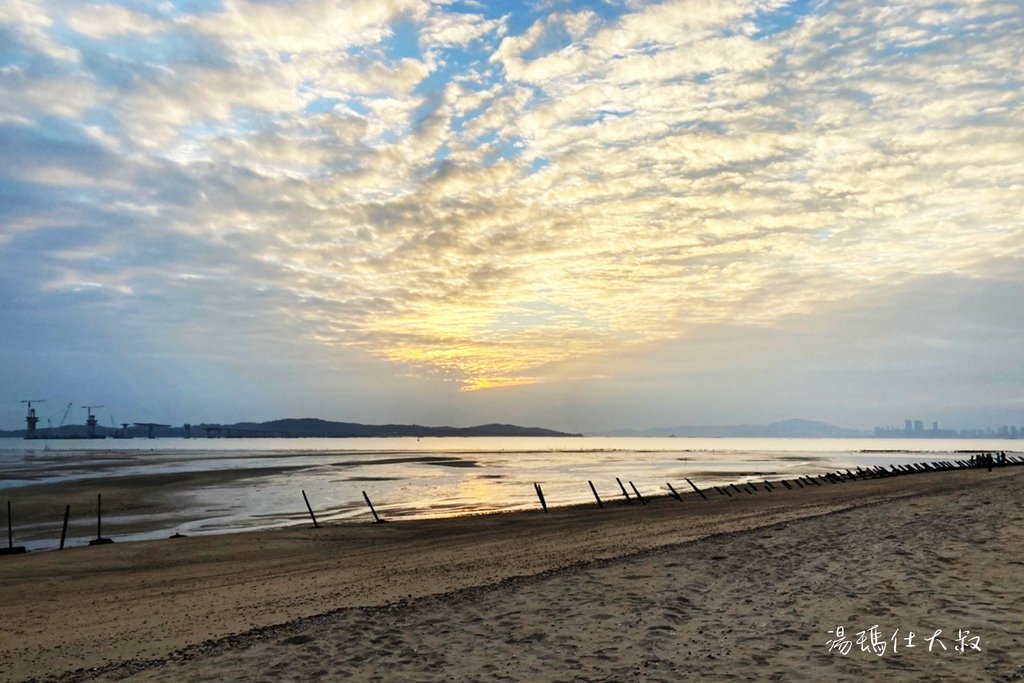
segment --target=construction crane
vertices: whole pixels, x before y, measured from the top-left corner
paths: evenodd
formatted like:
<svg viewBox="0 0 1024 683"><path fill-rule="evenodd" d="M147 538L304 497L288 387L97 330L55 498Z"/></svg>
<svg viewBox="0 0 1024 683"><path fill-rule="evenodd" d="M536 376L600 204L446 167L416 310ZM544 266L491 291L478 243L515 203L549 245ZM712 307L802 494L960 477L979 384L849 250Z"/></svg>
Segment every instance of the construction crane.
<svg viewBox="0 0 1024 683"><path fill-rule="evenodd" d="M48 438L54 438L54 430L52 424L52 418L55 417L59 409L51 415L47 417L48 434ZM72 403L68 403L64 411L58 430L62 427L66 421L68 413L71 409Z"/></svg>
<svg viewBox="0 0 1024 683"><path fill-rule="evenodd" d="M27 404L27 408L26 425L27 425L25 439L37 439L36 428L39 418L36 416L36 412L32 404L37 403L35 404L46 402L46 399L26 399L19 402L22 403Z"/></svg>
<svg viewBox="0 0 1024 683"><path fill-rule="evenodd" d="M92 414L93 409L104 407L103 405L83 405L82 408L87 410L87 438L92 439L97 438L96 434L97 418Z"/></svg>
<svg viewBox="0 0 1024 683"><path fill-rule="evenodd" d="M62 428L66 422L69 413L71 409L73 404L69 402L66 407L59 426L58 429Z"/></svg>

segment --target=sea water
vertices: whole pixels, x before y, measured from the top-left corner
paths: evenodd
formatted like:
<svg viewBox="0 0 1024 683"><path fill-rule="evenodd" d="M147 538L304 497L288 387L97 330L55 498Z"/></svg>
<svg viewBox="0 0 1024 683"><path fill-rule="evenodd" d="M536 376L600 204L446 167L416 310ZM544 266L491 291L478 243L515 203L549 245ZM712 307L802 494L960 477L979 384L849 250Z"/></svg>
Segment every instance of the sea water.
<svg viewBox="0 0 1024 683"><path fill-rule="evenodd" d="M601 437L412 437L408 438L174 439L0 441L0 492L17 505L18 495L51 484L56 496L60 483L77 482L87 490L93 480L120 495L145 499L133 513L104 518L104 528L121 540L163 538L172 533L194 534L219 533L310 523L301 492L305 492L320 522L372 519L362 496L365 490L381 516L393 520L486 513L539 507L534 483L541 484L548 506L594 502L589 480L604 499L622 498L618 477L632 496L631 482L645 495L665 494L670 483L681 493L695 496L686 479L702 487L752 481L776 480L846 468L969 458L955 451L980 450L1013 452L1018 441L949 439L623 438ZM54 531L36 523L19 529L19 542L36 549L53 546Z"/></svg>

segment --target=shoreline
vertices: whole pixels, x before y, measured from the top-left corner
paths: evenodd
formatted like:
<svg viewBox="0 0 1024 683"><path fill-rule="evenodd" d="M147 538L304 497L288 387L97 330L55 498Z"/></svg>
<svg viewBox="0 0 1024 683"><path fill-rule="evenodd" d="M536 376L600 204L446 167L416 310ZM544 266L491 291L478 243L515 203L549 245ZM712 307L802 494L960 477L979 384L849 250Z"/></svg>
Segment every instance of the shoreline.
<svg viewBox="0 0 1024 683"><path fill-rule="evenodd" d="M146 541L6 558L0 563L0 627L5 635L0 653L0 677L11 681L33 676L49 676L136 659L148 660L209 641L320 615L339 608L376 607L539 574L556 569L624 557L708 538L900 499L960 490L965 486L1024 476L1024 467L1006 467L993 470L960 470L856 481L788 491L703 500L693 494L680 503L668 497L649 499L649 506L608 503L603 511L595 505L552 508L548 515L538 510L382 524L348 523L156 541Z"/></svg>
<svg viewBox="0 0 1024 683"><path fill-rule="evenodd" d="M119 541L157 540L179 533L192 536L295 527L308 519L299 490L305 490L319 520L332 523L369 517L360 492L366 488L381 513L390 519L434 519L534 509L539 504L529 485L536 477L543 481L547 501L554 505L589 505L594 501L585 481L593 479L602 498L620 497L614 478L626 467L641 490L654 495L665 491L664 482L692 478L701 487L793 477L798 472L817 474L844 467L953 458L938 452L865 453L798 452L739 452L731 464L722 464L707 450L692 458L688 451L677 451L654 462L640 451L623 451L631 462L616 464L615 459L588 461L576 451L545 474L530 471L539 451L515 451L515 465L502 463L503 452L388 451L263 452L201 451L69 451L0 463L0 477L8 485L0 490L13 504L15 542L37 552L57 548L65 505L71 505L68 544L77 546L95 537L97 494L103 494L104 534ZM431 477L448 478L443 487L434 486ZM438 471L450 468L460 473L455 477Z"/></svg>

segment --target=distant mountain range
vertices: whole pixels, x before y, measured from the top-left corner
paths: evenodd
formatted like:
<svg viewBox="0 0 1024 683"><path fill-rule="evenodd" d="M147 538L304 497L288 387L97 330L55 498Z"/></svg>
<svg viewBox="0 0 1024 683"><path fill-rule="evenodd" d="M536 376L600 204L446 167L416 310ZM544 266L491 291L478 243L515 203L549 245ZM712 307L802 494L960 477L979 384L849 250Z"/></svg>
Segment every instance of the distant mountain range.
<svg viewBox="0 0 1024 683"><path fill-rule="evenodd" d="M294 418L260 422L242 422L230 424L192 424L190 429L192 438L215 437L399 437L478 436L537 436L554 437L581 436L548 429L502 424L488 424L462 428L445 426L437 427L398 424L376 425L331 421L314 418ZM84 438L86 431L85 425L67 425L57 428L37 427L37 434L42 438ZM148 436L148 427L130 427L126 431L109 427L97 426L96 435L112 437L119 435L141 438ZM187 433L186 427L153 427L153 435L159 437L184 437ZM25 430L0 431L0 437L24 438Z"/></svg>
<svg viewBox="0 0 1024 683"><path fill-rule="evenodd" d="M874 436L872 432L841 427L823 422L800 419L791 419L764 425L695 425L655 428L644 430L616 430L598 434L604 436L666 437L670 436L685 437L777 437L800 438L837 438Z"/></svg>

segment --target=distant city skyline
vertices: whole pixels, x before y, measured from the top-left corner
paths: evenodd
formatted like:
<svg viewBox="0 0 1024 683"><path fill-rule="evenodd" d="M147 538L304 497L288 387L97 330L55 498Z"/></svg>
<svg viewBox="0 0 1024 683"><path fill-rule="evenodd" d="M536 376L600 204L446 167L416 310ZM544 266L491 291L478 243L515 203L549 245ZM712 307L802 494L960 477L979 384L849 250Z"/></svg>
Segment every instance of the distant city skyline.
<svg viewBox="0 0 1024 683"><path fill-rule="evenodd" d="M1024 437L1024 425L1010 425L962 427L940 427L938 421L932 421L930 427L926 427L925 422L920 420L905 419L903 429L893 426L876 426L874 432L876 436L885 437L927 437L931 438L954 437L984 437L1015 438Z"/></svg>
<svg viewBox="0 0 1024 683"><path fill-rule="evenodd" d="M988 0L881 5L867 1L564 0L516 3L347 0L102 1L30 0L0 7L0 427L24 427L24 399L47 399L42 416L53 422L67 405L102 405L98 423L266 420L285 417L463 426L502 422L579 432L678 424L766 424L798 416L868 430L902 416L962 428L1024 424L1024 95L1024 15L1017 4Z"/></svg>

